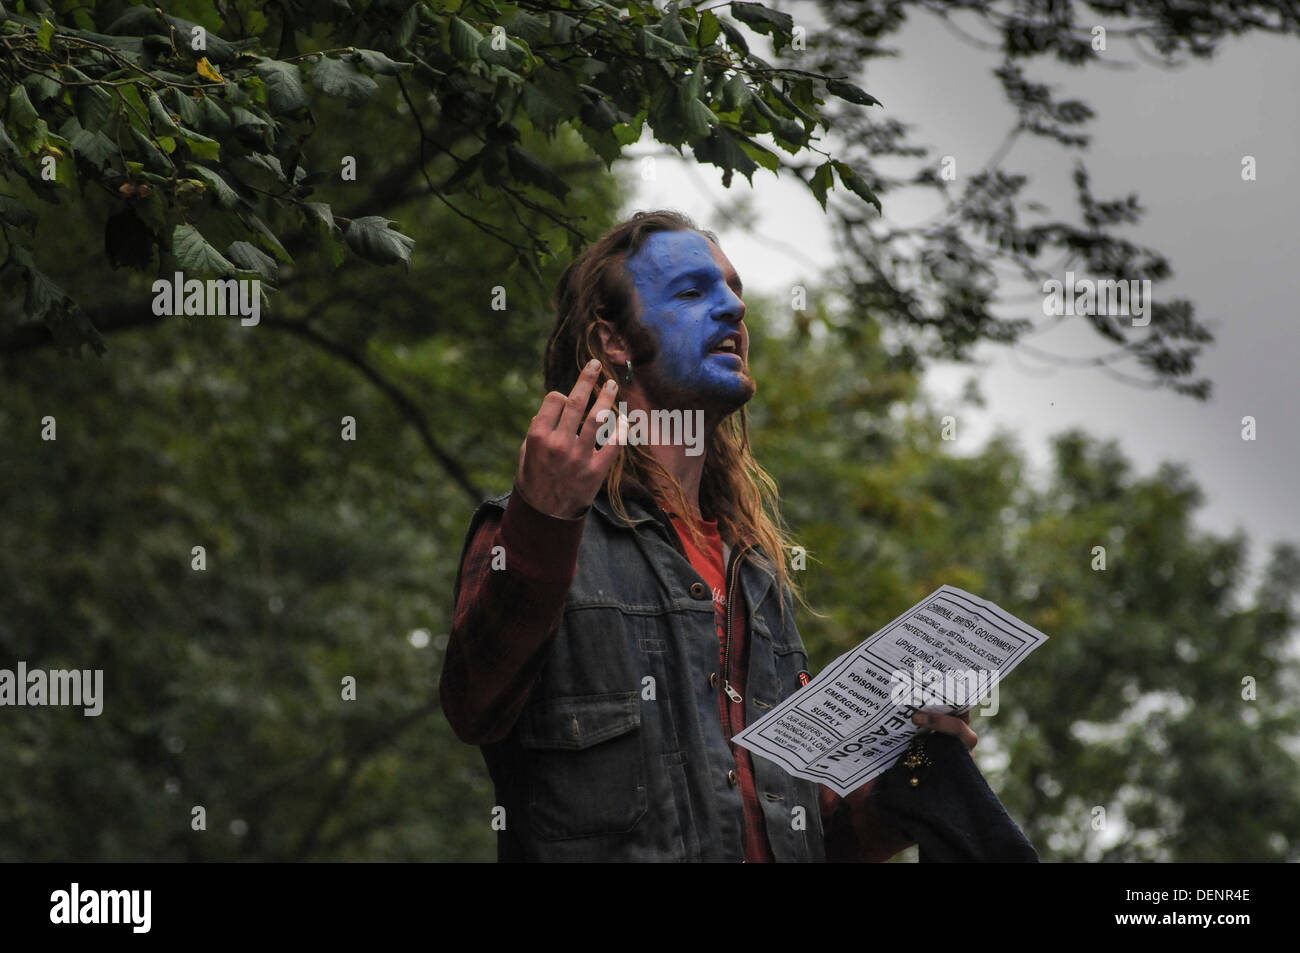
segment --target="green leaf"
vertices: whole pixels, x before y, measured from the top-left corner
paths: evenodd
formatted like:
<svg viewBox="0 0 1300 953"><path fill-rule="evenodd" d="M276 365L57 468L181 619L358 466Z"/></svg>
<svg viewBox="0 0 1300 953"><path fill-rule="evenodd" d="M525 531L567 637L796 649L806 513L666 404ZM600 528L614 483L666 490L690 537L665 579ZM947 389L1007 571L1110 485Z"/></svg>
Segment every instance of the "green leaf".
<svg viewBox="0 0 1300 953"><path fill-rule="evenodd" d="M619 143L624 146L633 145L641 138L646 117L644 109L629 123L621 123L614 127L614 133Z"/></svg>
<svg viewBox="0 0 1300 953"><path fill-rule="evenodd" d="M381 264L402 263L409 266L414 245L413 239L390 227L391 221L381 216L367 216L350 221L344 229L344 238L351 249L362 258Z"/></svg>
<svg viewBox="0 0 1300 953"><path fill-rule="evenodd" d="M202 132L215 136L221 136L227 134L231 129L231 120L229 115L214 97L206 95L200 100L200 108L203 118L200 128Z"/></svg>
<svg viewBox="0 0 1300 953"><path fill-rule="evenodd" d="M478 47L483 37L481 33L472 26L458 17L452 16L449 34L451 54L457 59L464 61L476 59Z"/></svg>
<svg viewBox="0 0 1300 953"><path fill-rule="evenodd" d="M14 256L17 263L24 268L27 287L24 303L24 312L31 318L43 320L50 311L62 306L67 296L63 289L51 280L36 266L27 249L17 246L14 250Z"/></svg>
<svg viewBox="0 0 1300 953"><path fill-rule="evenodd" d="M180 127L179 135L186 143L190 151L196 158L215 161L220 158L220 143L212 139L184 127Z"/></svg>
<svg viewBox="0 0 1300 953"><path fill-rule="evenodd" d="M696 38L696 45L702 49L714 45L721 31L721 27L717 17L711 10L705 10L700 15Z"/></svg>
<svg viewBox="0 0 1300 953"><path fill-rule="evenodd" d="M55 24L48 19L42 16L41 23L37 31L36 37L38 45L42 50L47 51L51 50L51 40L55 32Z"/></svg>
<svg viewBox="0 0 1300 953"><path fill-rule="evenodd" d="M236 270L235 266L216 249L212 247L195 227L189 224L179 224L172 231L172 254L181 270L189 276L208 277L231 277Z"/></svg>
<svg viewBox="0 0 1300 953"><path fill-rule="evenodd" d="M779 144L794 154L802 148L806 137L806 132L802 124L795 120L779 116L773 123L773 132ZM789 143L788 147L785 142Z"/></svg>
<svg viewBox="0 0 1300 953"><path fill-rule="evenodd" d="M130 131L147 168L151 168L157 171L166 172L171 170L172 165L166 156L151 139L139 130L132 126Z"/></svg>
<svg viewBox="0 0 1300 953"><path fill-rule="evenodd" d="M770 87L770 94L794 116L809 126L815 126L817 122L816 118L799 107L790 96L779 87L774 85Z"/></svg>
<svg viewBox="0 0 1300 953"><path fill-rule="evenodd" d="M265 134L271 126L269 121L256 113L240 106L234 106L231 110L231 121L236 135L251 137L264 141Z"/></svg>
<svg viewBox="0 0 1300 953"><path fill-rule="evenodd" d="M257 232L263 243L279 261L286 263L292 263L293 259L274 233L261 218L250 212L240 211L240 218L251 228Z"/></svg>
<svg viewBox="0 0 1300 953"><path fill-rule="evenodd" d="M729 45L740 50L748 56L749 50L748 44L743 34L731 23L727 20L719 20L719 25L723 33L727 39Z"/></svg>
<svg viewBox="0 0 1300 953"><path fill-rule="evenodd" d="M174 108L175 113L179 115L181 123L191 126L199 125L202 120L202 113L198 101L181 89L169 88L163 93Z"/></svg>
<svg viewBox="0 0 1300 953"><path fill-rule="evenodd" d="M581 113L582 122L600 132L608 132L619 122L619 115L607 97L600 96L595 98L584 107Z"/></svg>
<svg viewBox="0 0 1300 953"><path fill-rule="evenodd" d="M672 43L656 34L649 29L637 29L635 44L638 52L651 59L670 59L678 56L678 50Z"/></svg>
<svg viewBox="0 0 1300 953"><path fill-rule="evenodd" d="M714 126L708 138L692 145L697 161L710 163L724 170L723 181L724 185L729 187L733 171L739 171L752 183L752 174L758 167L757 163L750 157L733 132L721 126Z"/></svg>
<svg viewBox="0 0 1300 953"><path fill-rule="evenodd" d="M308 106L309 101L302 83L300 71L297 65L276 60L268 60L260 63L255 67L255 72L265 83L267 91L267 104L273 112L284 114L294 113Z"/></svg>
<svg viewBox="0 0 1300 953"><path fill-rule="evenodd" d="M165 16L167 23L177 31L179 45L183 44L182 49L189 49L193 28L197 25L203 25L206 31L205 46L206 57L216 64L225 64L233 62L240 52L237 46L217 35L211 24L200 24L175 16ZM147 32L157 32L151 28Z"/></svg>
<svg viewBox="0 0 1300 953"><path fill-rule="evenodd" d="M510 32L531 46L544 40L548 29L548 22L545 18L520 10L508 24Z"/></svg>
<svg viewBox="0 0 1300 953"><path fill-rule="evenodd" d="M857 195L875 207L878 212L882 212L881 204L877 196L868 188L866 184L851 167L841 161L834 161L833 165L843 184Z"/></svg>
<svg viewBox="0 0 1300 953"><path fill-rule="evenodd" d="M562 200L570 189L567 183L558 175L526 151L512 144L506 150L508 164L511 174L520 181L538 187Z"/></svg>
<svg viewBox="0 0 1300 953"><path fill-rule="evenodd" d="M826 82L828 92L854 104L869 106L878 106L882 105L878 100L853 83L832 79Z"/></svg>
<svg viewBox="0 0 1300 953"><path fill-rule="evenodd" d="M501 50L496 49L494 43L496 36L485 36L481 41L477 52L478 58L486 63L507 66L512 66L518 69L525 69L531 56L529 49L519 43L507 37Z"/></svg>
<svg viewBox="0 0 1300 953"><path fill-rule="evenodd" d="M532 122L543 132L552 132L557 123L579 117L586 106L586 100L571 78L554 70L544 70L533 73L523 89L522 98L523 107Z"/></svg>
<svg viewBox="0 0 1300 953"><path fill-rule="evenodd" d="M734 0L730 4L730 12L734 17L747 25L757 33L765 35L771 34L777 37L785 37L788 41L793 29L793 18L788 14L768 8L760 3ZM780 49L779 43L776 49Z"/></svg>
<svg viewBox="0 0 1300 953"><path fill-rule="evenodd" d="M323 55L313 68L310 75L312 82L326 94L341 97L354 104L364 101L378 89L378 84L370 77L363 74L347 61Z"/></svg>
<svg viewBox="0 0 1300 953"><path fill-rule="evenodd" d="M759 166L775 173L779 173L780 165L780 159L777 155L751 139L742 138L738 141L746 154L757 162Z"/></svg>
<svg viewBox="0 0 1300 953"><path fill-rule="evenodd" d="M10 137L4 128L3 124L0 124L0 149L15 155L21 154L21 151L15 142Z"/></svg>
<svg viewBox="0 0 1300 953"><path fill-rule="evenodd" d="M414 37L418 26L421 4L417 3L412 3L403 16L393 36L396 46L402 49L408 48Z"/></svg>
<svg viewBox="0 0 1300 953"><path fill-rule="evenodd" d="M751 94L744 75L740 73L734 73L726 82L722 91L722 102L724 111L731 111L744 108L751 98Z"/></svg>
<svg viewBox="0 0 1300 953"><path fill-rule="evenodd" d="M824 211L826 210L827 194L828 189L833 186L833 170L831 162L827 161L818 167L813 176L810 183L810 188Z"/></svg>
<svg viewBox="0 0 1300 953"><path fill-rule="evenodd" d="M72 118L64 128L64 133L69 139L70 146L76 155L101 171L109 164L109 160L118 153L117 145L101 132L97 130L92 131L83 128ZM75 128L68 128L75 122Z"/></svg>
<svg viewBox="0 0 1300 953"><path fill-rule="evenodd" d="M150 89L146 101L149 114L155 125L155 130L158 134L166 136L173 136L179 133L178 127L155 92Z"/></svg>
<svg viewBox="0 0 1300 953"><path fill-rule="evenodd" d="M8 119L22 129L29 129L34 126L39 117L37 112L30 100L24 87L19 84L15 84L9 95L8 104Z"/></svg>
<svg viewBox="0 0 1300 953"><path fill-rule="evenodd" d="M674 44L686 45L688 41L683 31L677 7L673 4L669 4L657 25L656 32L666 40Z"/></svg>
<svg viewBox="0 0 1300 953"><path fill-rule="evenodd" d="M586 124L579 124L578 132L587 144L605 163L607 167L611 167L613 162L621 156L622 152L619 140L613 132L607 130L603 131Z"/></svg>
<svg viewBox="0 0 1300 953"><path fill-rule="evenodd" d="M235 241L227 249L227 255L231 261L243 269L257 272L264 281L273 284L278 280L278 265L275 260L250 243L243 241Z"/></svg>
<svg viewBox="0 0 1300 953"><path fill-rule="evenodd" d="M75 87L73 94L77 117L83 127L89 129L105 130L110 123L114 114L114 99L104 88L95 85ZM68 67L63 70L64 75L70 80L78 82L88 82L90 78L73 67Z"/></svg>
<svg viewBox="0 0 1300 953"><path fill-rule="evenodd" d="M358 59L374 72L381 75L397 75L413 68L413 63L395 61L380 51L365 49L357 49L354 54Z"/></svg>
<svg viewBox="0 0 1300 953"><path fill-rule="evenodd" d="M692 142L703 137L708 136L712 125L716 121L716 117L708 107L698 99L691 97L684 104L681 111L682 120L688 136Z"/></svg>
<svg viewBox="0 0 1300 953"><path fill-rule="evenodd" d="M577 20L557 11L551 11L549 16L551 34L555 42L565 44L572 42L574 28L577 24Z"/></svg>
<svg viewBox="0 0 1300 953"><path fill-rule="evenodd" d="M240 196L230 184L217 171L195 163L185 165L188 171L207 184L216 203L221 207L229 209L234 208L242 204Z"/></svg>
<svg viewBox="0 0 1300 953"><path fill-rule="evenodd" d="M335 224L331 206L327 203L317 202L304 202L301 206L320 231L331 232L335 229Z"/></svg>
<svg viewBox="0 0 1300 953"><path fill-rule="evenodd" d="M52 77L42 72L33 72L24 77L23 84L35 101L43 103L60 95L62 91L61 85Z"/></svg>

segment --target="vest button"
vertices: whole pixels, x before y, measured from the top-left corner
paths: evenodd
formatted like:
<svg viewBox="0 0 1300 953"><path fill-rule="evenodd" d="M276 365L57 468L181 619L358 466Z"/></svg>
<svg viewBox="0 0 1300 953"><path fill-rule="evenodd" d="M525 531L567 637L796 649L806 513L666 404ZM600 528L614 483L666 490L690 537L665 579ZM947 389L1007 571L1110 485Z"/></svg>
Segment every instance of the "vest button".
<svg viewBox="0 0 1300 953"><path fill-rule="evenodd" d="M710 674L709 678L709 682L711 687L716 689L718 685L718 674L715 672Z"/></svg>
<svg viewBox="0 0 1300 953"><path fill-rule="evenodd" d="M736 773L734 769L728 771L728 778L729 784L733 787L737 785L738 781Z"/></svg>
<svg viewBox="0 0 1300 953"><path fill-rule="evenodd" d="M689 591L692 596L697 599L704 599L710 595L707 587L702 583L697 581L691 584Z"/></svg>

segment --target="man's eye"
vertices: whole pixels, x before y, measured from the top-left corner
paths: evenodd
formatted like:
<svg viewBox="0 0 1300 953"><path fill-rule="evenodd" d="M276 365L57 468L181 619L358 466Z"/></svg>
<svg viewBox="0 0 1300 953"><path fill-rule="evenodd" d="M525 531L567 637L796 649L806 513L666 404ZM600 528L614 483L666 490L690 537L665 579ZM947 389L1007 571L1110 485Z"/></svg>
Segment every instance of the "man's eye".
<svg viewBox="0 0 1300 953"><path fill-rule="evenodd" d="M695 289L688 289L678 293L677 297L699 297L699 291Z"/></svg>

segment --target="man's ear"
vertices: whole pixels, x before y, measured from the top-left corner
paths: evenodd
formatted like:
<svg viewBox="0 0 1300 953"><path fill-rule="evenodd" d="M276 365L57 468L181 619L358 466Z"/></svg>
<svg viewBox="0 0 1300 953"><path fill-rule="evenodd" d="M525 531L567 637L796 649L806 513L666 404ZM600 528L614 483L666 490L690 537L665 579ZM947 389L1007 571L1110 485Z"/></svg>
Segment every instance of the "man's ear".
<svg viewBox="0 0 1300 953"><path fill-rule="evenodd" d="M633 356L626 340L614 328L609 322L603 319L599 319L594 323L593 328L602 351L615 366L622 367Z"/></svg>

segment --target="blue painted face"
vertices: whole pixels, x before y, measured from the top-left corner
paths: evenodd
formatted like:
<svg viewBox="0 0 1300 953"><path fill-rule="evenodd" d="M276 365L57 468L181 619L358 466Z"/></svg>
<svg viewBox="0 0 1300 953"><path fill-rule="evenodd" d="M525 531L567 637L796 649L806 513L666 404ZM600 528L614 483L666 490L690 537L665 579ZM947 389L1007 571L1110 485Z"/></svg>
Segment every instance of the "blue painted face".
<svg viewBox="0 0 1300 953"><path fill-rule="evenodd" d="M669 392L693 404L718 402L742 404L754 395L755 387L747 366L748 334L743 322L745 308L737 291L727 284L726 268L738 290L740 283L724 256L702 234L692 231L655 232L626 263L641 302L640 320L656 337L659 349L654 361L646 368L652 381L661 382ZM728 335L735 340L735 353L719 352L718 347Z"/></svg>

